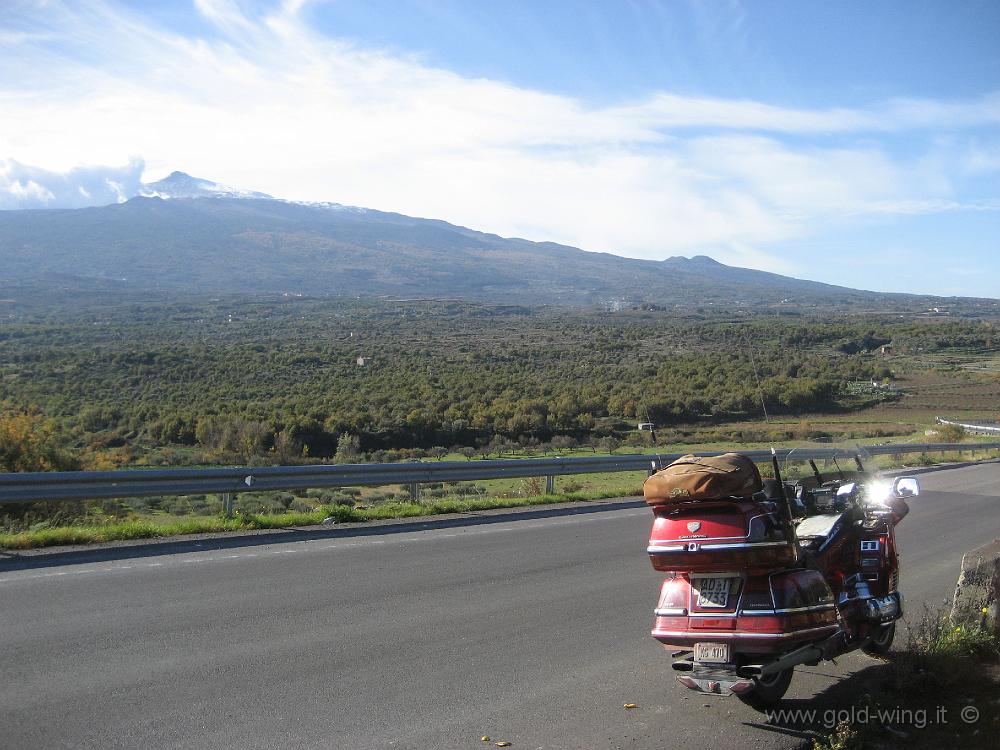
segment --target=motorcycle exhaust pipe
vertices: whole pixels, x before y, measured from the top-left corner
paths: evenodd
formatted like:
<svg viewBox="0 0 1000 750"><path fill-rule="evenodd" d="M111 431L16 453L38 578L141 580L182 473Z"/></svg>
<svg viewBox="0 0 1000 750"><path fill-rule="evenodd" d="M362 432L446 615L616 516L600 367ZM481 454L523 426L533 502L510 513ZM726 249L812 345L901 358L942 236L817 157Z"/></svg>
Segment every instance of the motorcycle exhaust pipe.
<svg viewBox="0 0 1000 750"><path fill-rule="evenodd" d="M824 644L828 641L823 641L816 644L809 644L793 651L778 659L762 665L745 665L737 668L736 672L738 676L746 678L760 678L782 671L807 662L820 662L824 657Z"/></svg>

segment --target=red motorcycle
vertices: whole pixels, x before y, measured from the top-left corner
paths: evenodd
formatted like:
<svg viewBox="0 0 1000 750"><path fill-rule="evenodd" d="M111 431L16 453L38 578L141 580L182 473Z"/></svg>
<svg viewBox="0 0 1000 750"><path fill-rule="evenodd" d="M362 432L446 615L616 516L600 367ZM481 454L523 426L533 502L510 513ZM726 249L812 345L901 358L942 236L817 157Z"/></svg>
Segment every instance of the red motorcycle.
<svg viewBox="0 0 1000 750"><path fill-rule="evenodd" d="M873 655L886 654L893 640L896 620L903 615L903 598L898 589L898 561L893 528L909 512L903 497L919 495L919 483L910 476L885 483L866 473L856 456L857 470L825 479L811 460L812 475L791 485L782 481L778 462L771 452L775 479L763 480L751 459L734 453L711 457L686 456L648 477L643 492L655 515L647 550L654 569L665 573L651 635L671 651L680 683L695 691L722 695L735 694L745 703L762 710L780 700L788 689L796 664L814 665L858 648Z"/></svg>

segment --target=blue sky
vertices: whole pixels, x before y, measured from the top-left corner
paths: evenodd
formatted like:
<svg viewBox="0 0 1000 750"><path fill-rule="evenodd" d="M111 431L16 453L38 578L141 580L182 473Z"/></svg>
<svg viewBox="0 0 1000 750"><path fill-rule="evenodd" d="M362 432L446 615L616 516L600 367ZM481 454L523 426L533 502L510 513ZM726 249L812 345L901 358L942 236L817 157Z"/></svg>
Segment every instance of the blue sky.
<svg viewBox="0 0 1000 750"><path fill-rule="evenodd" d="M997 34L1000 29L1000 9L995 2L967 3L968 13L961 12L961 3L909 1L904 3L838 2L799 0L739 2L587 2L583 0L552 2L414 2L410 0L372 0L365 3L331 3L316 7L314 21L322 31L405 52L421 52L428 62L467 75L504 79L519 85L577 96L595 102L611 103L622 97L640 97L656 89L686 94L758 99L791 106L830 106L833 93L839 106L865 105L872 100L902 96L959 97L983 93L983 83L1000 75Z"/></svg>
<svg viewBox="0 0 1000 750"><path fill-rule="evenodd" d="M0 208L98 203L132 196L140 179L158 179L174 169L291 199L333 201L438 218L497 233L646 258L708 254L725 262L851 286L884 290L1000 296L1000 2L811 2L671 0L667 2L352 0L266 2L253 0L12 2L0 13L0 155Z"/></svg>

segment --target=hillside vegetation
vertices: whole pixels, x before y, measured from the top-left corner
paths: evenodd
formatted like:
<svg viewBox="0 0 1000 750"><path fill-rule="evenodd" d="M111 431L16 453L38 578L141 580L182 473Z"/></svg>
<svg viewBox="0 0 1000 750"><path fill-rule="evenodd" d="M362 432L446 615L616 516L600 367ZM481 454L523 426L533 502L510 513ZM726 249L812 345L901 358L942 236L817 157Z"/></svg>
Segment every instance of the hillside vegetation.
<svg viewBox="0 0 1000 750"><path fill-rule="evenodd" d="M794 424L806 415L843 415L907 403L905 379L928 375L977 388L986 401L995 400L996 374L945 366L948 358L995 358L1000 340L991 321L863 317L857 318L679 316L662 311L553 309L454 302L386 302L260 297L249 300L195 300L185 303L155 302L21 316L0 323L0 397L10 414L32 408L49 422L47 437L96 465L197 463L406 457L400 450L498 452L504 445L589 444L612 451L623 439L640 445L651 436L635 432L637 422L654 422L662 440L678 440L688 431L717 431L727 424L761 425L761 397L773 421Z"/></svg>

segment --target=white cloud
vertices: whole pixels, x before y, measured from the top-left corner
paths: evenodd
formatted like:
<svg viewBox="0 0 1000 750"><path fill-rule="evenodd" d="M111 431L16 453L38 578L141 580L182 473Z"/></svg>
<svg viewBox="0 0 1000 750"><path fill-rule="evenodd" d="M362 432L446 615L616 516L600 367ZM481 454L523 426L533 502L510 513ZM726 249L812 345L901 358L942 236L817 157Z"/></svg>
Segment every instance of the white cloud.
<svg viewBox="0 0 1000 750"><path fill-rule="evenodd" d="M818 110L806 110L777 106L755 101L683 96L660 92L643 101L610 109L610 113L652 130L671 130L701 128L716 128L726 130L756 130L776 133L815 134L875 132L963 127L1000 124L1000 94L990 94L968 102L943 102L908 99L896 99L864 109L835 108Z"/></svg>
<svg viewBox="0 0 1000 750"><path fill-rule="evenodd" d="M36 34L25 32L7 31L0 28L0 45L11 46L31 42L48 41L51 37L44 34Z"/></svg>
<svg viewBox="0 0 1000 750"><path fill-rule="evenodd" d="M0 160L0 209L31 208L73 208L122 202L138 193L144 165L141 159L133 159L123 167L79 167L60 173L25 165L10 159Z"/></svg>
<svg viewBox="0 0 1000 750"><path fill-rule="evenodd" d="M242 13L237 3L233 0L194 0L198 11L210 21L227 30L238 29L250 30L253 26Z"/></svg>
<svg viewBox="0 0 1000 750"><path fill-rule="evenodd" d="M981 146L970 149L963 159L963 166L967 172L974 175L987 174L995 172L1000 172L1000 145L990 146Z"/></svg>
<svg viewBox="0 0 1000 750"><path fill-rule="evenodd" d="M595 108L575 99L490 80L467 78L403 57L365 50L320 36L297 14L304 2L290 0L262 20L250 20L234 0L196 0L197 10L217 28L219 37L195 39L172 34L116 6L94 0L54 5L27 20L21 33L62 37L64 58L54 58L25 39L17 56L0 56L0 153L50 170L29 178L40 189L34 205L50 192L48 205L114 201L130 194L139 178L134 161L117 176L99 169L56 175L84 163L118 164L130 154L142 154L148 162L147 180L178 169L225 183L293 199L334 201L445 219L484 230L651 258L702 251L771 270L795 271L760 248L812 232L817 224L873 213L951 210L958 206L946 165L933 160L895 158L880 146L879 135L891 131L982 126L1000 122L1000 95L964 102L889 101L864 109L801 110L759 103L657 93L640 102Z"/></svg>
<svg viewBox="0 0 1000 750"><path fill-rule="evenodd" d="M1000 201L963 202L948 200L890 200L874 202L865 207L865 213L907 215L940 213L960 211L975 212L1000 212Z"/></svg>
<svg viewBox="0 0 1000 750"><path fill-rule="evenodd" d="M4 185L0 186L0 196L5 193L10 196L11 202L19 206L38 207L48 207L55 199L54 194L32 179L15 179ZM0 197L0 202L4 199Z"/></svg>

